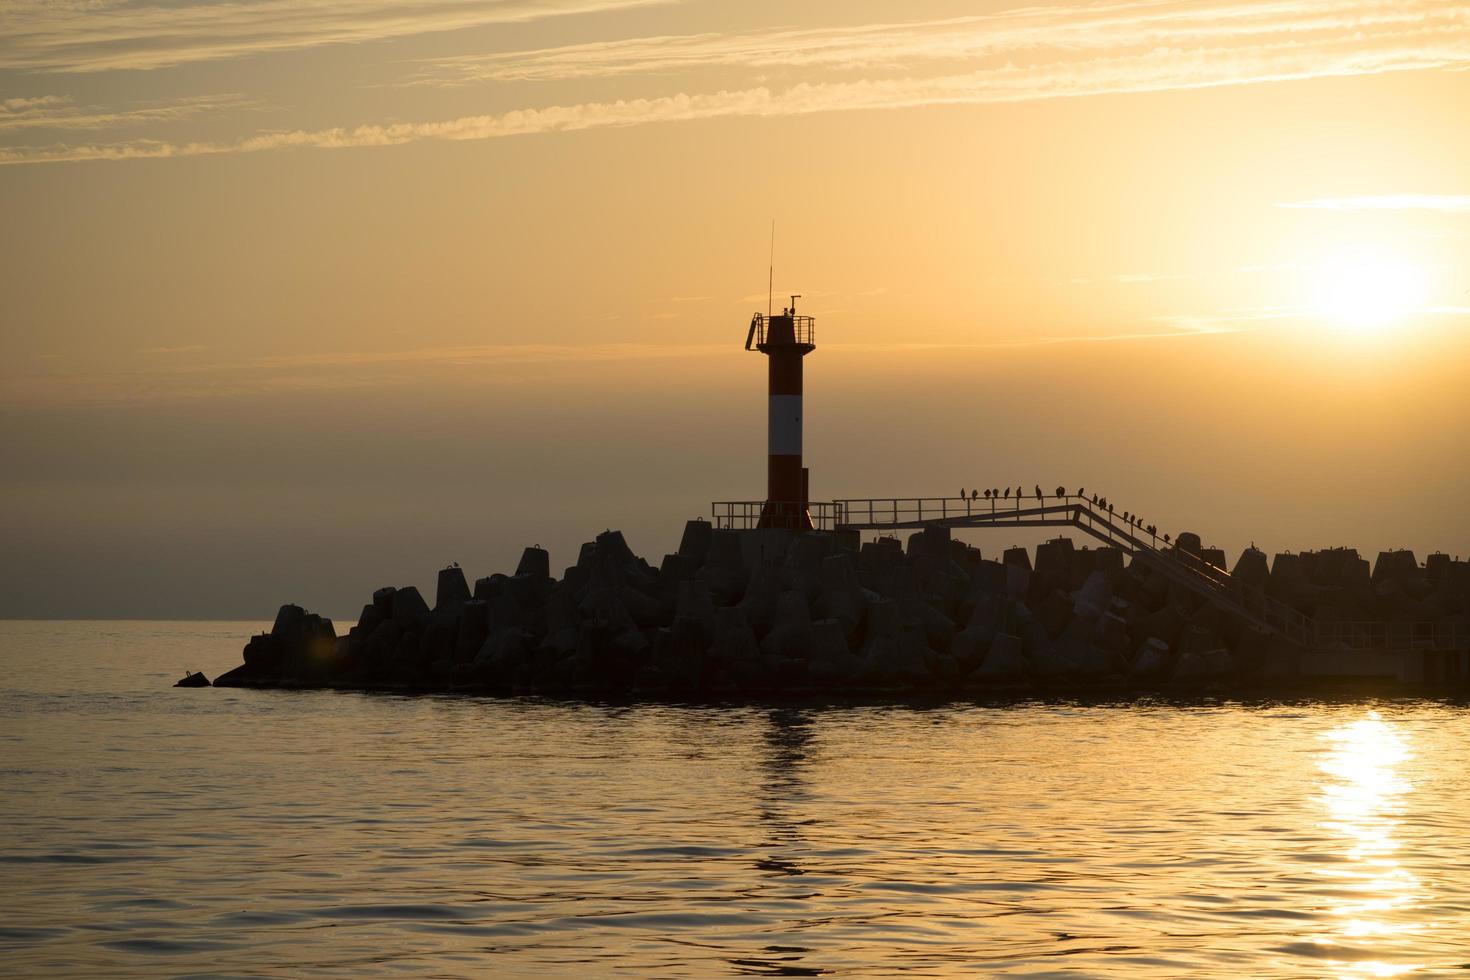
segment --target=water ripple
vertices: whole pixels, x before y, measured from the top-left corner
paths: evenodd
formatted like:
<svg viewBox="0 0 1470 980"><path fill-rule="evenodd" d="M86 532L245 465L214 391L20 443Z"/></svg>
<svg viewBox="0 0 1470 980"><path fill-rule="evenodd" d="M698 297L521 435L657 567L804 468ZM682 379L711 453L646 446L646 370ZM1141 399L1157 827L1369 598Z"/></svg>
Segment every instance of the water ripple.
<svg viewBox="0 0 1470 980"><path fill-rule="evenodd" d="M7 900L0 941L5 973L76 976L726 976L1035 975L1089 977L1314 977L1465 976L1470 919L1470 866L1465 862L1470 716L1458 705L1431 702L1192 706L1163 703L817 707L606 705L315 692L173 691L158 684L180 664L237 661L241 624L66 626L0 625L0 658L12 667L15 688L1 693L0 892Z"/></svg>

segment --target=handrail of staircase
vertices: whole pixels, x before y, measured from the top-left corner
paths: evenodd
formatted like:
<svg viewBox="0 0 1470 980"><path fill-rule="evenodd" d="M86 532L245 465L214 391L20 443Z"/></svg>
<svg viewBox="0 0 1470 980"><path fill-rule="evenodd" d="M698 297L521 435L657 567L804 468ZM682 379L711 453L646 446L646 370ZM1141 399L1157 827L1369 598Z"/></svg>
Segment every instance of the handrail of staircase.
<svg viewBox="0 0 1470 980"><path fill-rule="evenodd" d="M936 524L955 526L1074 526L1106 543L1123 546L1132 554L1142 556L1188 587L1208 593L1219 603L1232 608L1258 624L1298 643L1309 643L1315 631L1311 620L1289 605L1259 590L1239 583L1228 571L1178 547L1159 548L1157 536L1078 495L1064 495L1060 497L966 498L853 498L834 500L837 526L897 527ZM1149 534L1149 542L1133 533L1136 529Z"/></svg>

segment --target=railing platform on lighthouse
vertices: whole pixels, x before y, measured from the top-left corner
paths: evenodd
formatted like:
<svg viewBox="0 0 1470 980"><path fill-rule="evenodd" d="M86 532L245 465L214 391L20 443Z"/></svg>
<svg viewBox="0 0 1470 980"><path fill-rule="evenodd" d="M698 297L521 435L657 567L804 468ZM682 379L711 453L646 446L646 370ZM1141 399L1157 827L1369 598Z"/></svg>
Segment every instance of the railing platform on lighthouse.
<svg viewBox="0 0 1470 980"><path fill-rule="evenodd" d="M796 345L806 347L808 353L815 348L815 317L806 315L783 314L784 318L789 319L791 323L793 341ZM752 319L745 345L746 350L756 350L766 354L767 337L771 320L777 320L777 316L768 317L764 314L756 313Z"/></svg>

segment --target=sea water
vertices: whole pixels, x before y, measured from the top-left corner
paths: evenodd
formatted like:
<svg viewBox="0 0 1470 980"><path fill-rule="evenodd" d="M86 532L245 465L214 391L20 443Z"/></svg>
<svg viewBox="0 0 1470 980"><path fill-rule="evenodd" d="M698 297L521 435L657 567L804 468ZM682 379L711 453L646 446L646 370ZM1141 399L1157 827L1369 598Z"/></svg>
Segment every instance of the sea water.
<svg viewBox="0 0 1470 980"><path fill-rule="evenodd" d="M1470 709L1444 702L801 705L600 704L501 698L170 688L187 668L214 675L233 666L254 623L1 622L0 640L0 974L32 976L635 976L1466 977L1470 972Z"/></svg>

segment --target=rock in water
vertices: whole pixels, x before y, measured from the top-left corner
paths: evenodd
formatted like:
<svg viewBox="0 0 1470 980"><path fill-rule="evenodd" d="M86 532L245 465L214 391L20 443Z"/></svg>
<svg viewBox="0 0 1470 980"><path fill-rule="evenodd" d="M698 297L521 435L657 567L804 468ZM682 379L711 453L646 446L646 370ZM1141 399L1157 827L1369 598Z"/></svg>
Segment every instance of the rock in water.
<svg viewBox="0 0 1470 980"><path fill-rule="evenodd" d="M396 623L403 627L414 626L428 614L430 610L415 586L394 589L390 594L392 617Z"/></svg>
<svg viewBox="0 0 1470 980"><path fill-rule="evenodd" d="M280 607L269 635L279 637L285 634L306 615L305 610L300 606L293 604L285 604Z"/></svg>
<svg viewBox="0 0 1470 980"><path fill-rule="evenodd" d="M680 556L690 560L695 568L701 567L707 563L711 545L713 528L709 522L697 518L686 523L677 552Z"/></svg>
<svg viewBox="0 0 1470 980"><path fill-rule="evenodd" d="M549 579L550 572L549 552L539 546L524 548L516 570L516 575L528 575L538 579Z"/></svg>
<svg viewBox="0 0 1470 980"><path fill-rule="evenodd" d="M1168 644L1158 638L1149 638L1141 645L1136 654L1130 672L1135 678L1157 678L1165 675L1170 671L1169 648Z"/></svg>
<svg viewBox="0 0 1470 980"><path fill-rule="evenodd" d="M269 632L250 638L240 666L212 680L191 671L177 686L331 686L561 695L610 693L652 697L841 690L922 692L1066 685L1145 689L1159 685L1215 689L1239 681L1294 682L1315 672L1296 643L1251 625L1258 589L1327 625L1383 620L1433 624L1438 636L1470 621L1470 563L1437 554L1421 568L1410 552L1384 552L1373 569L1351 548L1278 555L1268 570L1264 552L1246 549L1225 591L1192 587L1187 577L1168 573L1171 561L1194 554L1223 567L1224 555L1181 533L1173 557L1148 554L1127 564L1119 548L1078 549L1062 538L1038 548L1034 567L1025 549L1008 549L997 563L938 528L912 536L908 553L894 536L863 543L857 533L788 535L758 562L739 532L691 520L677 551L657 569L632 553L621 533L608 530L586 545L560 581L551 576L549 555L540 547L526 548L514 575L496 573L476 581L473 596L457 565L440 572L432 611L416 587L378 589L347 637L337 637L332 622L291 603L281 607ZM1443 670L1425 668L1428 682L1451 680Z"/></svg>
<svg viewBox="0 0 1470 980"><path fill-rule="evenodd" d="M435 612L456 609L472 598L463 570L457 565L452 565L439 571L436 592Z"/></svg>
<svg viewBox="0 0 1470 980"><path fill-rule="evenodd" d="M971 681L985 682L1020 677L1028 671L1029 665L1022 652L1022 642L1020 638L1009 634L1001 633L995 635L982 663L971 674Z"/></svg>

